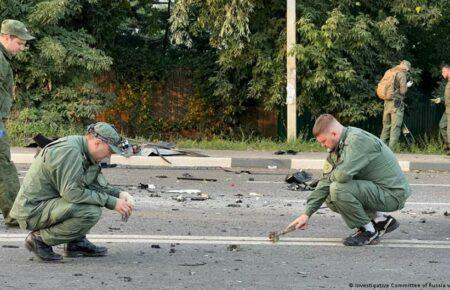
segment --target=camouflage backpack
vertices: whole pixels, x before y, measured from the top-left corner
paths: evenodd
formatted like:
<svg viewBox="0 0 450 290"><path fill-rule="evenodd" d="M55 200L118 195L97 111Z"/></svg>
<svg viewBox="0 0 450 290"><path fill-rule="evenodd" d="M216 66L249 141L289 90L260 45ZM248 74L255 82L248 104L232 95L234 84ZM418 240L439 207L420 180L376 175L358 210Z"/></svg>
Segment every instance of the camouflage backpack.
<svg viewBox="0 0 450 290"><path fill-rule="evenodd" d="M384 76L383 77L378 84L376 93L379 98L383 100L392 100L394 95L395 78L397 73L399 71L393 68L385 72Z"/></svg>

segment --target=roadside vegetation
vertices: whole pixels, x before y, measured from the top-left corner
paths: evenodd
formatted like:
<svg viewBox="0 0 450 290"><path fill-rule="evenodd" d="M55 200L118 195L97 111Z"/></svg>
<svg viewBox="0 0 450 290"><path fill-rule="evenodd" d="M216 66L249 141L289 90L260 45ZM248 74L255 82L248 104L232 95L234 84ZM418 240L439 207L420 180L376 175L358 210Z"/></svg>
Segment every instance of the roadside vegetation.
<svg viewBox="0 0 450 290"><path fill-rule="evenodd" d="M286 1L239 0L227 1L220 0L132 1L68 0L64 1L0 0L1 17L23 20L36 38L27 50L17 56L13 63L16 83L14 109L8 127L13 144L22 145L36 133L58 136L81 132L90 123L101 120L113 123L129 137L144 136L166 140L171 136L191 136L193 140L213 140L209 141L191 141L192 146L228 146L265 148L303 146L306 151L316 147L309 141L296 145L260 138L248 120L256 108L272 112L285 112L286 86ZM429 96L442 96L440 66L450 59L450 51L445 44L450 43L449 6L447 0L419 1L404 0L342 1L317 0L313 1L297 1L297 44L293 50L297 59L297 98L299 115L315 117L322 113L332 113L345 124L358 125L381 115L383 104L375 95L376 84L386 69L406 58L414 65L409 77L416 83L408 92L406 102L412 107L419 103L429 105ZM184 97L178 106L168 110L169 94ZM175 89L167 85L171 76L183 75ZM420 146L421 142L413 151L435 152L433 144ZM174 113L182 111L181 116Z"/></svg>

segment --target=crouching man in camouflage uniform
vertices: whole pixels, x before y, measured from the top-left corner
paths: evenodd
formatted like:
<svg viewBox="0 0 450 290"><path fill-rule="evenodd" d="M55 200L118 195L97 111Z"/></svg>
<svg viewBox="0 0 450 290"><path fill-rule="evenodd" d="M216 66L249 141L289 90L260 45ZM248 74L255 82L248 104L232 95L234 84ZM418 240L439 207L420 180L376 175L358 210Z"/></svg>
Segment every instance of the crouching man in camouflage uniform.
<svg viewBox="0 0 450 290"><path fill-rule="evenodd" d="M48 145L41 151L33 162L25 177L10 214L17 220L21 228L32 231L25 240L25 246L39 258L45 261L53 261L63 259L60 255L53 252L52 245L65 244L65 255L70 257L87 256L105 256L108 248L96 246L86 239L87 232L99 221L103 207L116 211L126 217L130 216L134 207L134 199L126 192L122 192L116 188L108 186L106 180L103 176L98 162L114 153L121 153L121 139L115 128L106 123L99 123L89 126L86 136L70 136L59 139Z"/></svg>
<svg viewBox="0 0 450 290"><path fill-rule="evenodd" d="M406 200L411 194L409 185L393 153L380 139L365 131L357 128L342 126L332 115L324 114L317 119L313 128L313 134L321 145L330 151L324 166L323 175L314 191L308 196L305 212L292 222L288 227L294 227L298 229L305 229L312 214L318 210L325 201L330 209L340 214L349 227L357 229L356 233L344 239L343 244L349 246L359 246L378 243L381 236L398 228L399 224L392 216L383 214L383 212L392 212L403 208Z"/></svg>

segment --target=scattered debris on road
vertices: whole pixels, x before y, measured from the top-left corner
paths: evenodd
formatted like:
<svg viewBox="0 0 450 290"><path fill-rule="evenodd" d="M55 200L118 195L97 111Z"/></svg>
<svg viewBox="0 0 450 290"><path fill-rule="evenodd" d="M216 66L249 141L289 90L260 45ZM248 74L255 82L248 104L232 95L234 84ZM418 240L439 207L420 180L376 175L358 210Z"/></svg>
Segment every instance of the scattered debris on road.
<svg viewBox="0 0 450 290"><path fill-rule="evenodd" d="M294 150L289 150L283 151L285 150L280 150L273 153L276 155L295 155L299 152Z"/></svg>
<svg viewBox="0 0 450 290"><path fill-rule="evenodd" d="M236 244L231 244L227 246L227 250L230 251L240 251L240 246Z"/></svg>
<svg viewBox="0 0 450 290"><path fill-rule="evenodd" d="M217 182L217 179L211 178L204 178L188 177L177 177L177 180L184 180L201 181L206 181Z"/></svg>
<svg viewBox="0 0 450 290"><path fill-rule="evenodd" d="M273 232L275 231L270 232L268 236L269 240L273 243L275 243L279 241L280 236L284 235L295 230L295 227L289 227L282 231L278 232Z"/></svg>
<svg viewBox="0 0 450 290"><path fill-rule="evenodd" d="M197 194L201 193L201 190L195 189L182 189L178 190L169 190L164 192L171 193L188 194Z"/></svg>
<svg viewBox="0 0 450 290"><path fill-rule="evenodd" d="M19 248L19 246L13 245L2 245L2 248Z"/></svg>
<svg viewBox="0 0 450 290"><path fill-rule="evenodd" d="M306 171L300 170L300 171L290 174L285 177L285 182L289 183L288 189L290 190L299 191L309 191L314 189L314 188L310 186L307 182L311 180L312 178L311 174L307 173Z"/></svg>
<svg viewBox="0 0 450 290"><path fill-rule="evenodd" d="M179 264L179 266L192 266L190 267L197 266L203 266L207 264L206 262L201 262L197 263L187 263Z"/></svg>
<svg viewBox="0 0 450 290"><path fill-rule="evenodd" d="M156 188L157 187L153 184L149 184L139 183L138 188L140 189L155 190Z"/></svg>

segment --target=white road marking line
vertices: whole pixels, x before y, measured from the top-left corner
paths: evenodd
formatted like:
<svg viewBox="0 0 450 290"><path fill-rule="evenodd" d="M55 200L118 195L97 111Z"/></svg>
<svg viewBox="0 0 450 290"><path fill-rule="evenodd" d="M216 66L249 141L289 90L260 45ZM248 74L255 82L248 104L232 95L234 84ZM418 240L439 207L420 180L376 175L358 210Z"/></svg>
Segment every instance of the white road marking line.
<svg viewBox="0 0 450 290"><path fill-rule="evenodd" d="M417 183L415 184L411 183L410 186L423 186L438 187L450 187L450 184L417 184Z"/></svg>
<svg viewBox="0 0 450 290"><path fill-rule="evenodd" d="M283 237L280 241L275 244L269 241L267 237L250 237L216 236L177 236L149 235L106 235L92 234L87 236L92 242L111 243L161 243L200 244L205 244L226 245L230 244L249 245L291 246L335 246L344 247L340 238L295 238ZM403 248L418 248L441 249L450 249L450 241L424 240L395 240L383 239L380 244L372 247ZM27 234L0 234L0 242L23 242Z"/></svg>

